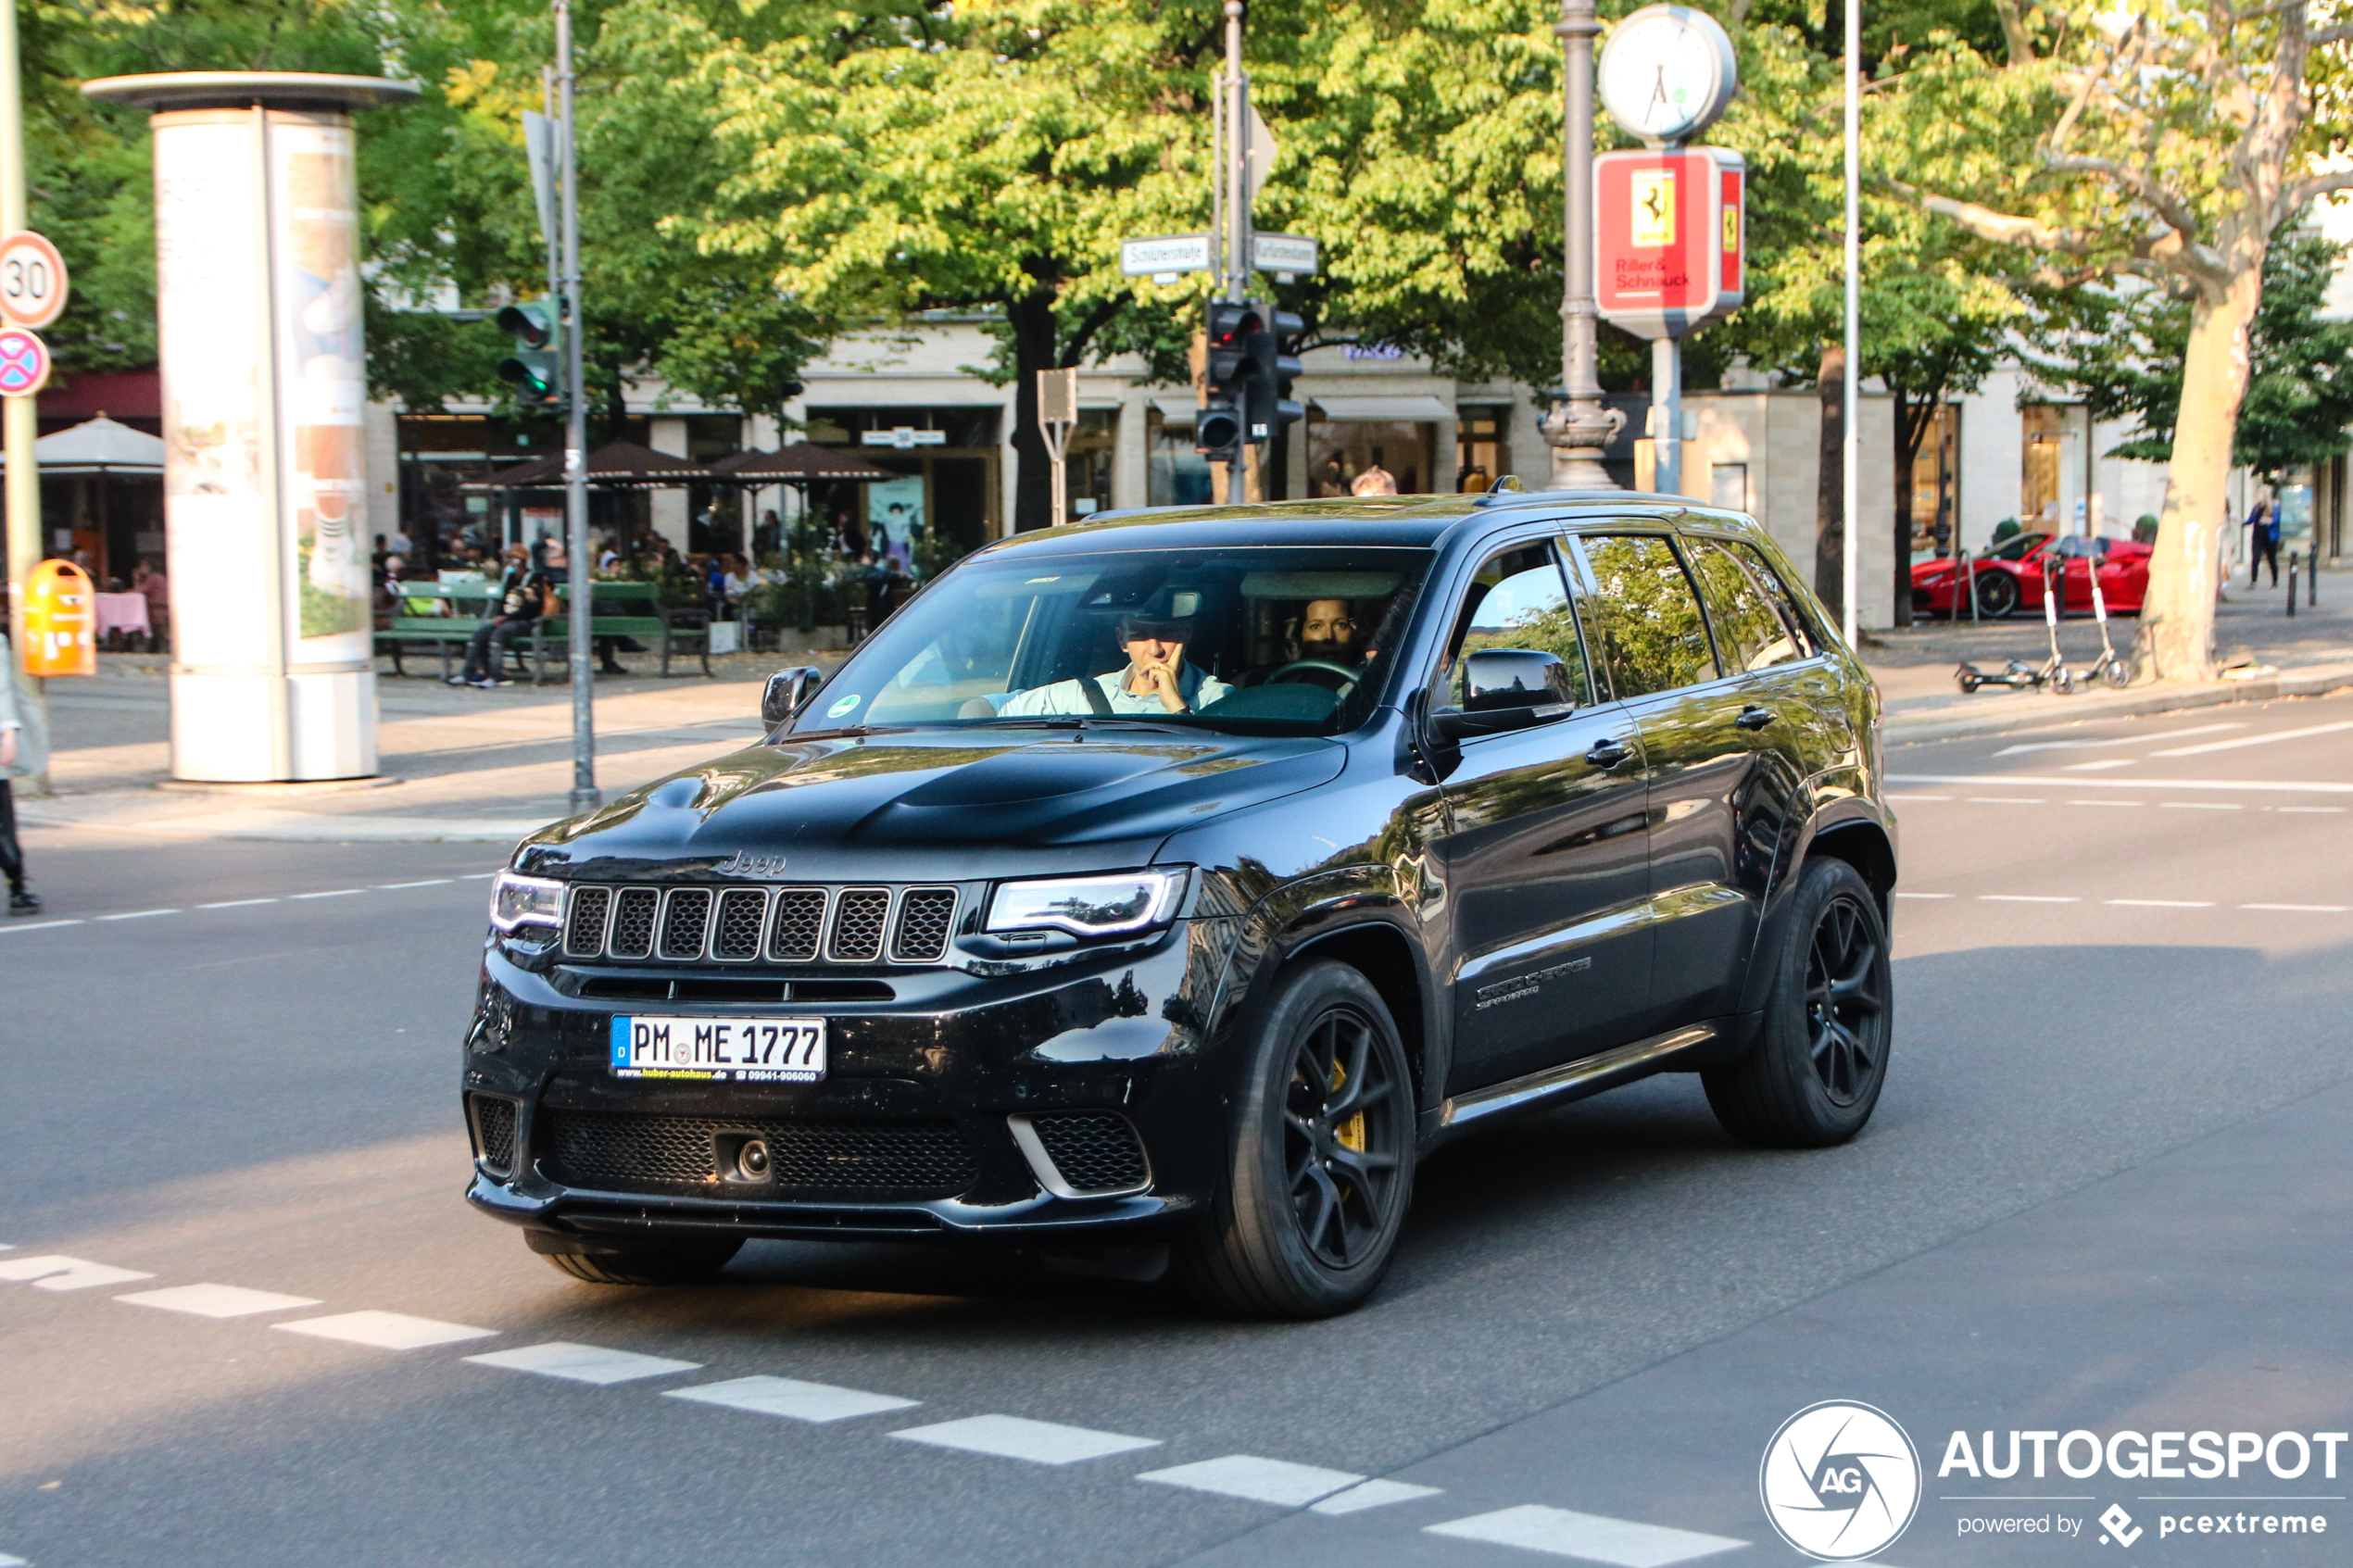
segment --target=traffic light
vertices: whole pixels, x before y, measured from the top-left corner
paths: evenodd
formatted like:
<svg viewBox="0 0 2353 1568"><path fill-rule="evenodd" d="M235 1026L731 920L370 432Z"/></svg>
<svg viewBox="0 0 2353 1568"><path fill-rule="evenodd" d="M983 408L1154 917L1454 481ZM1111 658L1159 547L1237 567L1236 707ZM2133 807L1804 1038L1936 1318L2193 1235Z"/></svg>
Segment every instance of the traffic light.
<svg viewBox="0 0 2353 1568"><path fill-rule="evenodd" d="M1244 423L1249 440L1273 440L1284 427L1303 418L1303 408L1290 396L1302 368L1298 353L1304 330L1301 316L1267 306L1259 307L1264 323L1251 335L1249 358L1251 375L1244 408Z"/></svg>
<svg viewBox="0 0 2353 1568"><path fill-rule="evenodd" d="M498 375L513 388L513 399L520 408L553 409L562 403L559 356L549 346L555 336L554 318L547 306L536 302L504 307L497 315L497 324L514 338L519 347L497 365Z"/></svg>
<svg viewBox="0 0 2353 1568"><path fill-rule="evenodd" d="M1207 329L1206 401L1196 415L1196 447L1214 463L1235 463L1240 460L1240 447L1245 437L1243 417L1251 379L1250 346L1261 325L1256 306L1214 299L1208 304Z"/></svg>

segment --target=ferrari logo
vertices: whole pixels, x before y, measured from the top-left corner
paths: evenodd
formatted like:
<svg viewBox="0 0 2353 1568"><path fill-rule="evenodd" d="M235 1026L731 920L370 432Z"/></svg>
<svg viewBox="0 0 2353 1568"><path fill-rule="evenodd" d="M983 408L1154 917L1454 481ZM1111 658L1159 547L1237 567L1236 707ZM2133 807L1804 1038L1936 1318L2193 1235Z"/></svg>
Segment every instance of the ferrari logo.
<svg viewBox="0 0 2353 1568"><path fill-rule="evenodd" d="M1661 247L1672 245L1676 242L1677 172L1674 169L1633 171L1630 178L1631 204L1631 245L1638 247Z"/></svg>

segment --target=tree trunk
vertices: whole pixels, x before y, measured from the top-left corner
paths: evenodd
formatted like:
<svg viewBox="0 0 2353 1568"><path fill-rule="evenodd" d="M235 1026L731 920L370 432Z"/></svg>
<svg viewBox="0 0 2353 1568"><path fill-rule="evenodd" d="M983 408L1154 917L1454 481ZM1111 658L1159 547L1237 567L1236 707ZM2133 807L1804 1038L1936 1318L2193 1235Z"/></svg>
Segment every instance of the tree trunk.
<svg viewBox="0 0 2353 1568"><path fill-rule="evenodd" d="M1898 627L1909 627L1914 620L1910 582L1910 558L1913 529L1911 511L1916 458L1932 405L1926 399L1909 404L1902 388L1890 385L1894 396L1894 496L1893 553L1894 589L1892 623Z"/></svg>
<svg viewBox="0 0 2353 1568"><path fill-rule="evenodd" d="M1013 530L1019 532L1045 529L1051 525L1051 460L1038 419L1037 373L1056 366L1056 325L1051 296L1041 292L1016 301L1009 310L1014 353L1016 382L1014 448L1016 466Z"/></svg>
<svg viewBox="0 0 2353 1568"><path fill-rule="evenodd" d="M1817 594L1830 609L1833 621L1843 621L1843 452L1844 411L1844 353L1843 344L1834 340L1823 344L1818 375L1820 407L1815 574Z"/></svg>
<svg viewBox="0 0 2353 1568"><path fill-rule="evenodd" d="M2235 257L2242 268L2220 295L2200 290L2193 307L2166 497L2133 652L2135 673L2142 679L2199 681L2213 680L2213 628L2221 530L2230 523L2226 488L2237 420L2250 372L2249 332L2260 300L2262 256L2259 247L2253 256Z"/></svg>

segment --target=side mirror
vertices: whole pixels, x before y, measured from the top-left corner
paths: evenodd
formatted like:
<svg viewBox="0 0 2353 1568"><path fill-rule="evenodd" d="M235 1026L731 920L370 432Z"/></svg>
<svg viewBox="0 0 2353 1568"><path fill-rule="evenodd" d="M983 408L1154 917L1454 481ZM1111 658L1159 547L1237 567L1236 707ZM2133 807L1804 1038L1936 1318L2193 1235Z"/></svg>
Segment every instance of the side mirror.
<svg viewBox="0 0 2353 1568"><path fill-rule="evenodd" d="M823 673L818 668L803 666L781 671L771 675L765 684L761 707L761 716L764 724L772 730L790 721L800 709L822 683Z"/></svg>
<svg viewBox="0 0 2353 1568"><path fill-rule="evenodd" d="M1430 714L1430 726L1436 736L1449 743L1513 731L1555 721L1573 711L1575 701L1565 665L1553 654L1527 649L1487 649L1469 654L1464 663L1466 699L1464 708L1441 709Z"/></svg>

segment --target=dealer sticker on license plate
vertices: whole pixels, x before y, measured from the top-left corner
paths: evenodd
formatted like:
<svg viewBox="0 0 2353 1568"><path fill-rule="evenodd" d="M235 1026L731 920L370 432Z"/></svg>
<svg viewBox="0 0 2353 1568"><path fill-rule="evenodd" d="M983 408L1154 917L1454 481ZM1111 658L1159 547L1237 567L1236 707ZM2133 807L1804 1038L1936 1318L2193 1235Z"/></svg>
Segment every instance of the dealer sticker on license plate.
<svg viewBox="0 0 2353 1568"><path fill-rule="evenodd" d="M827 1031L824 1018L741 1019L618 1015L611 1019L610 1069L615 1076L652 1079L684 1079L742 1082L815 1082L825 1076Z"/></svg>

